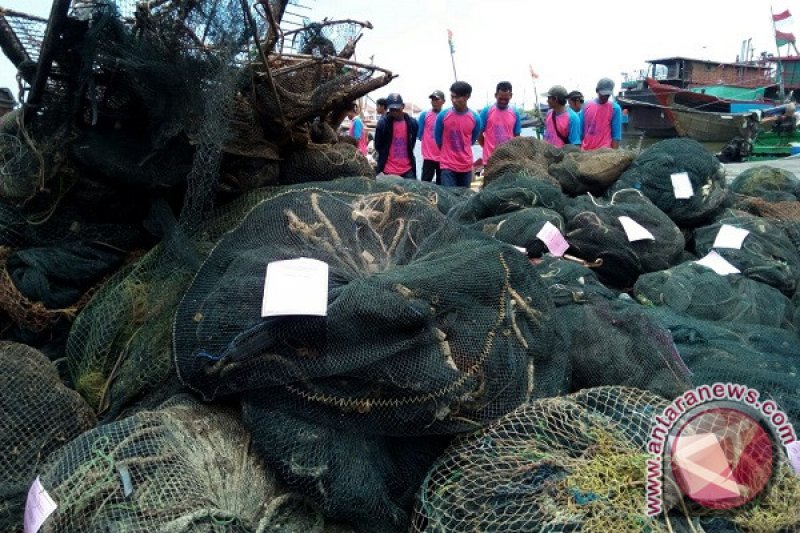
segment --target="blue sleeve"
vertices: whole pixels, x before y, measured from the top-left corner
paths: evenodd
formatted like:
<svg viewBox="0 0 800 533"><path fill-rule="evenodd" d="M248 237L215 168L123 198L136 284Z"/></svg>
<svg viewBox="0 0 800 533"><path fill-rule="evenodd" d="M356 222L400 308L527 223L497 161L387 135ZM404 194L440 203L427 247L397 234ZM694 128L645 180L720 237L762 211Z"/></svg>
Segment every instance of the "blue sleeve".
<svg viewBox="0 0 800 533"><path fill-rule="evenodd" d="M489 107L490 106L485 106L481 111L479 116L481 125L480 132L484 132L483 131L487 122Z"/></svg>
<svg viewBox="0 0 800 533"><path fill-rule="evenodd" d="M441 111L437 116L434 133L434 138L437 145L440 149L442 145L443 133L443 126L444 118L448 111Z"/></svg>
<svg viewBox="0 0 800 533"><path fill-rule="evenodd" d="M354 124L353 137L357 139L361 139L363 128L363 123L359 117L355 117L357 118L354 118Z"/></svg>
<svg viewBox="0 0 800 533"><path fill-rule="evenodd" d="M472 111L475 121L475 123L472 134L472 144L475 144L482 130L482 122L480 117L476 112Z"/></svg>
<svg viewBox="0 0 800 533"><path fill-rule="evenodd" d="M612 140L620 141L622 138L622 128L621 124L622 120L622 113L621 108L615 101L613 104L613 112L611 126L611 132Z"/></svg>
<svg viewBox="0 0 800 533"><path fill-rule="evenodd" d="M569 109L569 130L568 139L570 144L578 145L581 144L581 121L578 114L571 109Z"/></svg>
<svg viewBox="0 0 800 533"><path fill-rule="evenodd" d="M516 118L513 132L515 136L519 136L521 133L521 117L520 112L516 109L514 109Z"/></svg>
<svg viewBox="0 0 800 533"><path fill-rule="evenodd" d="M427 111L425 111L421 113L417 119L418 126L418 130L417 139L421 141L423 137L423 132L426 119L426 115Z"/></svg>

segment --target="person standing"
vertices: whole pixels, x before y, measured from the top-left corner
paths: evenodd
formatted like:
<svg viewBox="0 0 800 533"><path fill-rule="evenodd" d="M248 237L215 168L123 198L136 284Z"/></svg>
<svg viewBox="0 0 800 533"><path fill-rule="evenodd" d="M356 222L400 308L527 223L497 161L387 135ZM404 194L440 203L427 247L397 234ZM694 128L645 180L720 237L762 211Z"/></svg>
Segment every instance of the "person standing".
<svg viewBox="0 0 800 533"><path fill-rule="evenodd" d="M418 125L416 120L404 112L404 103L400 94L394 92L387 97L388 113L378 121L375 134L374 146L378 156L376 169L378 174L396 175L406 179L416 179L416 170L414 150L418 132Z"/></svg>
<svg viewBox="0 0 800 533"><path fill-rule="evenodd" d="M387 109L387 98L378 98L375 103L376 103L376 119L379 120L386 115Z"/></svg>
<svg viewBox="0 0 800 533"><path fill-rule="evenodd" d="M441 110L444 103L444 93L439 90L435 90L429 96L431 103L431 109L420 114L418 118L418 138L421 143L421 151L423 159L421 181L432 182L435 174L436 182L441 184L440 169L440 150L435 141L434 134L436 120Z"/></svg>
<svg viewBox="0 0 800 533"><path fill-rule="evenodd" d="M568 104L571 109L576 113L580 113L582 109L584 102L584 97L580 91L574 90L567 95Z"/></svg>
<svg viewBox="0 0 800 533"><path fill-rule="evenodd" d="M348 110L347 115L351 122L351 125L349 131L349 136L353 137L357 141L357 145L359 152L366 156L368 152L368 140L367 131L361 118L358 114L359 110L358 104L353 103L350 109Z"/></svg>
<svg viewBox="0 0 800 533"><path fill-rule="evenodd" d="M483 162L485 165L496 148L513 137L519 136L521 132L521 118L517 110L509 106L510 101L513 95L511 82L502 81L497 84L495 93L496 103L486 107L480 112L481 126L481 132L478 139L479 144L483 147Z"/></svg>
<svg viewBox="0 0 800 533"><path fill-rule="evenodd" d="M582 149L586 151L607 147L618 148L622 135L621 125L622 119L622 111L618 103L609 100L614 88L614 82L608 78L602 78L598 83L596 89L598 95L596 99L586 103L581 112L582 132Z"/></svg>
<svg viewBox="0 0 800 533"><path fill-rule="evenodd" d="M472 86L466 82L458 81L450 86L450 96L453 107L438 114L435 126L434 137L440 150L441 186L453 186L470 187L473 175L473 157L472 146L477 140L481 127L480 116L468 107L468 101L471 96Z"/></svg>
<svg viewBox="0 0 800 533"><path fill-rule="evenodd" d="M562 86L556 85L551 88L546 95L548 105L550 109L545 119L545 127L544 140L555 147L560 148L568 144L575 145L581 145L581 133L579 116L572 108L567 106L568 96L566 89Z"/></svg>

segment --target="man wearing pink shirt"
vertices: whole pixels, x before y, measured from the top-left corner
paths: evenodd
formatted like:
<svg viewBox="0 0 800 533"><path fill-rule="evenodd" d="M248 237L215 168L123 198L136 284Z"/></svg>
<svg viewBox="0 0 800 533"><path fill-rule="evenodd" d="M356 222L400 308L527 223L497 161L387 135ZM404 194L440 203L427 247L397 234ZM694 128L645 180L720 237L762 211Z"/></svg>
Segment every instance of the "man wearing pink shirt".
<svg viewBox="0 0 800 533"><path fill-rule="evenodd" d="M374 146L378 156L376 169L378 174L396 175L408 179L416 179L416 169L414 151L418 128L417 121L404 112L404 103L400 94L394 92L387 97L388 114L380 119L376 127Z"/></svg>
<svg viewBox="0 0 800 533"><path fill-rule="evenodd" d="M606 147L617 148L622 137L621 125L622 113L620 106L615 102L609 100L614 88L614 82L608 78L602 78L598 83L596 89L598 97L590 102L586 103L581 112L582 134L582 150L587 151Z"/></svg>
<svg viewBox="0 0 800 533"><path fill-rule="evenodd" d="M450 94L453 107L438 114L435 126L434 137L440 150L441 186L453 186L470 187L473 175L473 157L472 146L476 141L480 132L481 124L478 114L468 108L467 103L471 95L472 88L470 84L462 81L458 81L450 86Z"/></svg>
<svg viewBox="0 0 800 533"><path fill-rule="evenodd" d="M483 163L487 163L491 155L497 147L512 138L521 135L521 118L516 109L512 108L509 104L513 95L511 82L503 81L497 84L495 93L496 103L483 109L480 114L482 130L477 141L483 148Z"/></svg>
<svg viewBox="0 0 800 533"><path fill-rule="evenodd" d="M545 119L545 127L544 140L555 147L560 148L570 144L575 145L581 145L581 132L579 115L567 106L568 96L566 89L562 86L556 84L546 93L548 105L550 109Z"/></svg>
<svg viewBox="0 0 800 533"><path fill-rule="evenodd" d="M444 103L444 94L441 90L436 90L431 93L429 97L431 101L431 109L420 114L421 115L417 118L419 126L418 137L421 143L421 150L423 158L422 173L421 177L422 181L432 181L435 173L436 182L441 184L439 159L440 157L440 150L436 143L434 136L435 125L437 117L441 110Z"/></svg>

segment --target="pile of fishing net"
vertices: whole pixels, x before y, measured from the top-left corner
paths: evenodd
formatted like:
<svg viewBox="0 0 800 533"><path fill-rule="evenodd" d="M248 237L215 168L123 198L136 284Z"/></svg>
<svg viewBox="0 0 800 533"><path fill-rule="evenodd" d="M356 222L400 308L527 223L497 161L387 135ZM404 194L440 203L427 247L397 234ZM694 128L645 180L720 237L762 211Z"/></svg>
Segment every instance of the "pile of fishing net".
<svg viewBox="0 0 800 533"><path fill-rule="evenodd" d="M637 190L623 189L615 193L610 200L597 199L588 194L575 199L564 209L566 224L566 238L570 246L569 253L591 264L601 281L613 287L623 289L632 287L640 274L664 269L676 264L682 259L685 242L681 231L669 217Z"/></svg>
<svg viewBox="0 0 800 533"><path fill-rule="evenodd" d="M5 531L21 530L23 510L28 489L36 474L52 454L68 442L96 425L95 415L81 397L62 383L56 368L43 354L26 345L3 341L0 345L0 423L0 492L0 530Z"/></svg>
<svg viewBox="0 0 800 533"><path fill-rule="evenodd" d="M582 391L568 396L538 400L522 406L482 431L457 439L436 462L422 485L414 515L413 532L459 532L484 531L511 532L602 531L612 532L668 531L662 519L649 519L644 516L645 500L646 445L654 415L660 413L667 404L665 400L649 392L620 387L601 387Z"/></svg>
<svg viewBox="0 0 800 533"><path fill-rule="evenodd" d="M601 283L593 269L577 262L556 257L548 254L534 261L533 268L547 288L549 297L557 307L574 303L582 303L613 300L617 297L617 293Z"/></svg>
<svg viewBox="0 0 800 533"><path fill-rule="evenodd" d="M386 511L380 524L393 530L403 527L408 481L421 474L418 468L434 457L439 439L421 439L413 444L388 438L451 434L475 429L508 412L532 396L547 396L564 392L556 375L565 367L551 333L551 304L524 254L496 240L448 220L426 197L393 191L356 194L318 188L288 189L256 205L233 231L223 237L198 272L178 308L175 320L175 360L181 380L208 400L245 391L246 420L265 459L330 514L368 529L378 509ZM261 317L264 276L268 263L302 257L324 261L329 267L327 316ZM297 461L311 470L293 463L291 450L297 450ZM348 458L362 457L364 466Z"/></svg>
<svg viewBox="0 0 800 533"><path fill-rule="evenodd" d="M705 266L692 262L686 262L672 268L640 276L634 287L635 299L645 306L665 306L677 313L704 320L744 323L786 328L794 331L796 327L796 308L789 298L773 287L737 274L722 276Z"/></svg>
<svg viewBox="0 0 800 533"><path fill-rule="evenodd" d="M766 219L746 214L739 216L729 212L714 223L694 230L694 251L699 256L704 256L713 250L735 267L745 276L774 287L790 297L795 293L800 275L800 255L797 248L781 229ZM721 231L729 232L738 230L747 232L741 244L741 248L735 248L735 244L726 242L720 244L717 240Z"/></svg>
<svg viewBox="0 0 800 533"><path fill-rule="evenodd" d="M605 148L591 151L575 151L565 152L562 161L550 165L548 171L550 175L557 179L565 193L572 195L579 195L587 192L597 195L603 194L619 177L635 159L635 154L628 150Z"/></svg>
<svg viewBox="0 0 800 533"><path fill-rule="evenodd" d="M551 163L560 162L565 152L544 141L531 137L516 137L497 147L485 165L485 170L483 176L484 184L487 185L496 179L505 175L509 175L530 177L558 185L558 181L547 173Z"/></svg>
<svg viewBox="0 0 800 533"><path fill-rule="evenodd" d="M40 530L48 533L86 531L193 531L262 532L281 530L309 530L325 521L310 505L301 506L284 496L276 479L249 447L250 435L239 420L235 410L220 406L209 407L186 397L176 397L155 410L140 412L130 417L101 426L78 437L58 452L41 475L41 483L58 506Z"/></svg>
<svg viewBox="0 0 800 533"><path fill-rule="evenodd" d="M724 207L728 199L724 171L718 160L697 141L687 138L674 138L657 142L642 152L609 190L611 194L622 189L633 188L640 191L679 226L697 226L709 221ZM682 175L684 172L687 176L692 189L690 198L684 198L681 189L676 190L673 180L673 175ZM681 176L676 176L675 181L680 180Z"/></svg>
<svg viewBox="0 0 800 533"><path fill-rule="evenodd" d="M800 197L800 181L793 173L780 168L764 165L760 165L745 170L738 175L730 185L730 190L734 193L751 197L757 197L771 202L788 201L797 201Z"/></svg>
<svg viewBox="0 0 800 533"><path fill-rule="evenodd" d="M336 143L338 144L318 145L311 144L302 149L292 151L282 163L280 167L279 183L287 185L308 182L332 180L340 177L363 176L374 176L374 170L365 157L360 153L356 147L346 143Z"/></svg>

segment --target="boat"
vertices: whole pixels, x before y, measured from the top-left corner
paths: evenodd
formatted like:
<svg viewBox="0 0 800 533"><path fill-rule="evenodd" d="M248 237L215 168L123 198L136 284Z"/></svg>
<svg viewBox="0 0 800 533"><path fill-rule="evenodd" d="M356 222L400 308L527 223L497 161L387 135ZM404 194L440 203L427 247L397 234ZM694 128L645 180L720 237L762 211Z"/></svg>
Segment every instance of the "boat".
<svg viewBox="0 0 800 533"><path fill-rule="evenodd" d="M622 84L622 91L615 99L629 116L629 129L641 131L647 137L673 137L679 135L662 109L662 105L647 84L647 79L655 79L660 83L690 92L680 103L688 107L699 107L704 111L714 110L728 112L740 112L753 106L755 101L766 106L773 105L769 100L777 94L777 87L771 77L771 70L767 62L738 61L731 63L722 63L677 56L660 59L647 60L649 67L633 77L626 77ZM702 95L714 97L729 104L743 104L744 108L706 109L710 101ZM692 98L693 93L701 96L696 99Z"/></svg>
<svg viewBox="0 0 800 533"><path fill-rule="evenodd" d="M747 139L752 138L757 131L760 117L755 109L741 112L731 112L731 101L726 101L710 95L683 90L670 85L663 84L649 77L646 82L656 98L658 105L679 136L689 137L702 142L727 142L738 136ZM768 103L766 107L775 107Z"/></svg>
<svg viewBox="0 0 800 533"><path fill-rule="evenodd" d="M716 155L723 163L734 162L761 161L779 159L800 153L800 131L795 113L795 104L791 102L786 104L763 111L757 132L749 138L737 137L733 139Z"/></svg>

